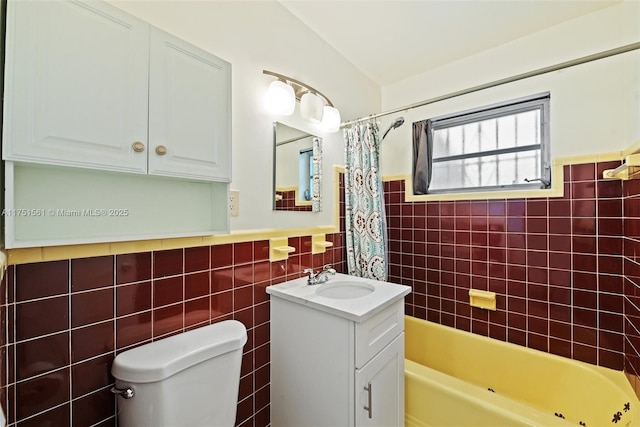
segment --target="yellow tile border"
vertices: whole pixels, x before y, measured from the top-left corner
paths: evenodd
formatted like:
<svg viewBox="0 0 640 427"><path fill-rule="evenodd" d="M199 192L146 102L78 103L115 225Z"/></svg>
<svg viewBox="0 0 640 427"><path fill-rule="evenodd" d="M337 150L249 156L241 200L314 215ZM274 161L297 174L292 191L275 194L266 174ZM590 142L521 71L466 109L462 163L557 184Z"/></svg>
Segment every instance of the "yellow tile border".
<svg viewBox="0 0 640 427"><path fill-rule="evenodd" d="M116 242L110 243L110 250L109 254L123 254L130 253L145 252L149 251L156 250L162 247L162 240L159 239L155 240L129 241L120 242Z"/></svg>
<svg viewBox="0 0 640 427"><path fill-rule="evenodd" d="M216 235L182 238L176 238L119 242L41 247L11 249L7 250L9 265L77 258L153 251L191 247L237 243L262 240L269 240L273 238L284 238L306 236L323 233L336 233L336 225L304 228L245 230L223 235Z"/></svg>
<svg viewBox="0 0 640 427"><path fill-rule="evenodd" d="M345 172L344 166L334 165L333 170L334 183L333 224L312 227L250 230L235 231L228 234L194 237L88 244L8 249L8 264L13 265L18 264L95 256L142 252L167 249L236 243L286 237L311 236L316 234L340 232L339 175ZM625 150L615 152L559 158L553 161L554 184L551 189L543 190L491 192L438 195L412 195L410 191L405 192L405 201L466 200L538 197L561 197L564 187L563 166L574 164L609 161L620 161L629 155L640 151L640 140ZM407 188L411 188L411 177L407 175L389 175L383 177L383 181L404 180Z"/></svg>
<svg viewBox="0 0 640 427"><path fill-rule="evenodd" d="M621 154L617 160L623 159L625 157L632 154L636 154L636 153L640 152L640 140L638 141L637 141L625 150L622 151Z"/></svg>
<svg viewBox="0 0 640 427"><path fill-rule="evenodd" d="M638 398L640 398L640 378L631 373L625 372L625 375L635 393Z"/></svg>
<svg viewBox="0 0 640 427"><path fill-rule="evenodd" d="M11 249L7 250L7 263L10 265L17 264L21 264L33 262L43 261L42 250L44 248L38 247L28 248Z"/></svg>
<svg viewBox="0 0 640 427"><path fill-rule="evenodd" d="M635 153L640 152L640 141L638 141L625 150L613 152L575 156L571 156L554 159L552 163L552 187L548 189L522 190L513 190L482 192L474 192L424 195L415 195L410 191L405 191L405 202L432 201L477 200L498 199L528 198L543 197L562 197L564 192L564 166L576 164L605 162L608 161L622 161L627 156ZM411 175L406 174L404 175L391 175L383 177L383 181L405 180L405 189L412 189L412 179Z"/></svg>
<svg viewBox="0 0 640 427"><path fill-rule="evenodd" d="M102 255L110 251L110 243L96 243L98 244L84 245L60 246L46 247L42 247L42 261L49 261L63 259L80 258L98 256ZM11 258L11 251L8 256Z"/></svg>

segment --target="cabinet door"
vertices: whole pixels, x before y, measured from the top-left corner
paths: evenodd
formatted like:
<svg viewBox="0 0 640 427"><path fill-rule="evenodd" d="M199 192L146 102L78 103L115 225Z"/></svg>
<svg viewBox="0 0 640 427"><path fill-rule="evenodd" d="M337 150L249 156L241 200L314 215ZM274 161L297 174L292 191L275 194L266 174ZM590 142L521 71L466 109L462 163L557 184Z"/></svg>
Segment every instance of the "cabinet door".
<svg viewBox="0 0 640 427"><path fill-rule="evenodd" d="M404 333L402 333L363 367L362 369L356 370L356 426L398 427L404 425Z"/></svg>
<svg viewBox="0 0 640 427"><path fill-rule="evenodd" d="M231 156L230 143L230 124L231 114L230 95L231 75L230 64L198 48L157 29L151 28L149 122L149 173L156 175L177 176L197 179L230 181Z"/></svg>
<svg viewBox="0 0 640 427"><path fill-rule="evenodd" d="M137 141L146 145L148 105L148 25L114 7L98 2L62 1L10 1L8 5L5 104L5 118L3 156L5 160L10 160L146 173L146 153L135 152L131 146Z"/></svg>

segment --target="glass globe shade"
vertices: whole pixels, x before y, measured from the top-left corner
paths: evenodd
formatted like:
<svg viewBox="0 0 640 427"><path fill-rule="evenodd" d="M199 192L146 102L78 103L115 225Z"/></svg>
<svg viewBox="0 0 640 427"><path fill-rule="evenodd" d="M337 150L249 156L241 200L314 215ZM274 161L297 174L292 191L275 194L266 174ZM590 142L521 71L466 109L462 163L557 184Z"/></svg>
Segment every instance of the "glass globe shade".
<svg viewBox="0 0 640 427"><path fill-rule="evenodd" d="M323 111L324 103L321 97L309 92L304 94L301 98L300 103L300 114L304 120L310 123L317 124L321 122L323 117Z"/></svg>
<svg viewBox="0 0 640 427"><path fill-rule="evenodd" d="M334 107L328 106L324 106L324 110L323 115L321 126L324 131L329 132L336 132L339 130L341 121L339 110Z"/></svg>
<svg viewBox="0 0 640 427"><path fill-rule="evenodd" d="M276 80L271 83L264 97L264 105L269 112L274 115L290 115L294 112L296 100L294 91L292 87L284 82L279 80Z"/></svg>

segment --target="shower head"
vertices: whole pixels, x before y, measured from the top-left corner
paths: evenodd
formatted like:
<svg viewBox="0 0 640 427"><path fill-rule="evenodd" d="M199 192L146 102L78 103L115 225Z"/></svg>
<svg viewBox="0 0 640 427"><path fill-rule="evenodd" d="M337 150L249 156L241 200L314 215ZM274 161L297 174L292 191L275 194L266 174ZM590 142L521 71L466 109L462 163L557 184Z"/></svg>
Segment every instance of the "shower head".
<svg viewBox="0 0 640 427"><path fill-rule="evenodd" d="M396 119L391 126L392 126L393 129L397 128L403 124L404 124L404 117L400 117Z"/></svg>
<svg viewBox="0 0 640 427"><path fill-rule="evenodd" d="M392 129L395 129L401 126L404 122L404 118L403 117L399 117L394 120L394 121L390 126L385 132L383 135L382 140L383 140Z"/></svg>

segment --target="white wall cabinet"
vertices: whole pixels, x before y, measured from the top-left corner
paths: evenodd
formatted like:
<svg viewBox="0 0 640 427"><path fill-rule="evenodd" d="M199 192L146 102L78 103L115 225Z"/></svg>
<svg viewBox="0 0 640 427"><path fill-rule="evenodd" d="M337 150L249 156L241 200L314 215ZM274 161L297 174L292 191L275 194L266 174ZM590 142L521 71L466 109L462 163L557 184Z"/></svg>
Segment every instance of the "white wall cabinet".
<svg viewBox="0 0 640 427"><path fill-rule="evenodd" d="M217 181L230 181L230 113L230 64L188 43L161 31L114 7L100 2L56 1L10 1L8 6L5 117L3 156L5 160Z"/></svg>
<svg viewBox="0 0 640 427"><path fill-rule="evenodd" d="M158 29L152 28L151 33L149 97L149 174L226 181L231 181L231 121L230 64Z"/></svg>
<svg viewBox="0 0 640 427"><path fill-rule="evenodd" d="M3 159L9 160L100 168L142 173L146 173L146 158L133 155L132 142L147 140L149 29L147 24L112 7L98 2L92 3L48 1L9 1L7 13L7 45L5 87L5 122L3 140Z"/></svg>
<svg viewBox="0 0 640 427"><path fill-rule="evenodd" d="M229 63L103 2L70 0L40 1L8 0L7 8L4 121L2 155L5 162L5 243L7 248L77 244L208 235L229 232L228 198L231 174L231 67Z"/></svg>
<svg viewBox="0 0 640 427"><path fill-rule="evenodd" d="M271 303L271 424L275 427L300 426L359 426L396 427L404 425L404 304L401 299L360 323L272 295Z"/></svg>

